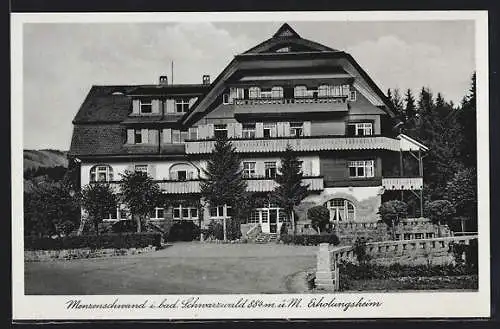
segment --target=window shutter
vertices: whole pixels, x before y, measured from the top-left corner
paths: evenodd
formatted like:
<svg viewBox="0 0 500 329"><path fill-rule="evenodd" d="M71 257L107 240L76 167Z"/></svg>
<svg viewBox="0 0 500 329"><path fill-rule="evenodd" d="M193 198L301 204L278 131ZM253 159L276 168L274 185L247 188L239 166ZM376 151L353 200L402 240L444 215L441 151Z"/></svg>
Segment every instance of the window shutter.
<svg viewBox="0 0 500 329"><path fill-rule="evenodd" d="M141 142L144 143L149 143L148 129L141 129Z"/></svg>
<svg viewBox="0 0 500 329"><path fill-rule="evenodd" d="M172 143L171 134L171 129L169 128L165 128L167 129L163 129L163 143L169 144Z"/></svg>
<svg viewBox="0 0 500 329"><path fill-rule="evenodd" d="M213 138L214 136L214 124L207 124L207 137L209 138Z"/></svg>
<svg viewBox="0 0 500 329"><path fill-rule="evenodd" d="M154 179L156 179L156 165L154 164L148 164L148 174Z"/></svg>
<svg viewBox="0 0 500 329"><path fill-rule="evenodd" d="M290 123L288 122L284 122L283 125L284 132L284 136L286 137L290 136Z"/></svg>
<svg viewBox="0 0 500 329"><path fill-rule="evenodd" d="M156 99L152 100L152 113L155 114L159 114L160 112L160 101L159 99Z"/></svg>
<svg viewBox="0 0 500 329"><path fill-rule="evenodd" d="M265 172L264 173L265 169L264 162L260 161L256 161L255 167L256 175L256 176L260 177L264 176Z"/></svg>
<svg viewBox="0 0 500 329"><path fill-rule="evenodd" d="M237 138L241 138L242 136L242 124L240 123L236 123L234 125L235 129L234 130L236 139Z"/></svg>
<svg viewBox="0 0 500 329"><path fill-rule="evenodd" d="M132 113L135 114L139 114L140 112L140 103L139 99L134 99L132 102Z"/></svg>
<svg viewBox="0 0 500 329"><path fill-rule="evenodd" d="M311 176L311 161L309 160L304 160L302 164L302 169L304 177L305 176Z"/></svg>
<svg viewBox="0 0 500 329"><path fill-rule="evenodd" d="M278 137L282 137L285 136L284 129L284 122L278 122L277 125L277 135Z"/></svg>
<svg viewBox="0 0 500 329"><path fill-rule="evenodd" d="M207 125L199 125L198 128L198 139L206 139L208 136L208 130Z"/></svg>
<svg viewBox="0 0 500 329"><path fill-rule="evenodd" d="M261 122L257 122L256 125L256 137L261 137L265 136L263 134L263 123Z"/></svg>
<svg viewBox="0 0 500 329"><path fill-rule="evenodd" d="M191 110L191 108L197 100L199 98L195 97L194 98L190 98L189 103L189 107Z"/></svg>
<svg viewBox="0 0 500 329"><path fill-rule="evenodd" d="M154 129L150 129L152 130L149 130L149 142L152 144L157 144L158 140L158 130Z"/></svg>
<svg viewBox="0 0 500 329"><path fill-rule="evenodd" d="M175 100L173 99L167 99L166 102L166 113L175 113Z"/></svg>
<svg viewBox="0 0 500 329"><path fill-rule="evenodd" d="M309 121L305 121L304 124L304 136L311 136L311 122Z"/></svg>
<svg viewBox="0 0 500 329"><path fill-rule="evenodd" d="M194 172L192 171L188 171L188 177L186 177L190 180L192 180L194 176Z"/></svg>
<svg viewBox="0 0 500 329"><path fill-rule="evenodd" d="M234 136L234 125L233 123L229 123L227 124L228 138L233 138Z"/></svg>
<svg viewBox="0 0 500 329"><path fill-rule="evenodd" d="M134 129L127 129L127 144L134 144Z"/></svg>

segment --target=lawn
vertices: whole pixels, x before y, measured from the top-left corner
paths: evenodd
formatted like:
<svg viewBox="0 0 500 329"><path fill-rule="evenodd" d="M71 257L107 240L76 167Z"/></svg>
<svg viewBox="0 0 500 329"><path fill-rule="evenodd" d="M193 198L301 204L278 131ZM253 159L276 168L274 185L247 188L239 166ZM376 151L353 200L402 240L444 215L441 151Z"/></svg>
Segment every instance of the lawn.
<svg viewBox="0 0 500 329"><path fill-rule="evenodd" d="M202 244L194 242L191 243L177 243L163 250L146 254L106 258L43 262L25 262L25 294L77 295L82 294L198 294L278 293L297 292L293 282L294 274L315 266L317 247L295 246L271 244Z"/></svg>

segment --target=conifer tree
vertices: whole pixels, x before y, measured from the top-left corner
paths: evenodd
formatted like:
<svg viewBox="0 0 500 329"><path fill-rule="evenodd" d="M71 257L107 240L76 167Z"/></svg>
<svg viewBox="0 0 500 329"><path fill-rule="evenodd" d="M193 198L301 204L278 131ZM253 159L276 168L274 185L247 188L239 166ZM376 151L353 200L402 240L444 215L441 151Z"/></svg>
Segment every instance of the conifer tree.
<svg viewBox="0 0 500 329"><path fill-rule="evenodd" d="M231 142L224 138L218 138L215 143L214 149L207 163L207 168L203 170L206 177L201 183L201 196L213 207L222 206L231 207L232 213L230 226L232 235L231 238L237 238L240 221L245 214L247 207L249 195L246 191L247 184L242 175L241 160ZM224 240L228 239L227 230L227 219L224 215Z"/></svg>
<svg viewBox="0 0 500 329"><path fill-rule="evenodd" d="M477 165L477 148L476 143L477 139L476 122L476 73L472 73L471 86L468 93L462 101L461 107L458 111L457 120L460 126L463 138L460 147L461 159L465 166L471 168L471 167L475 168Z"/></svg>
<svg viewBox="0 0 500 329"><path fill-rule="evenodd" d="M274 190L274 192L271 197L280 207L284 208L287 215L287 219L291 225L293 235L296 231L295 218L293 207L298 205L306 197L307 193L308 185L303 185L302 182L303 174L301 169L301 165L294 152L291 146L288 144L284 154L281 160L281 166L279 171L276 175L275 180L278 184Z"/></svg>

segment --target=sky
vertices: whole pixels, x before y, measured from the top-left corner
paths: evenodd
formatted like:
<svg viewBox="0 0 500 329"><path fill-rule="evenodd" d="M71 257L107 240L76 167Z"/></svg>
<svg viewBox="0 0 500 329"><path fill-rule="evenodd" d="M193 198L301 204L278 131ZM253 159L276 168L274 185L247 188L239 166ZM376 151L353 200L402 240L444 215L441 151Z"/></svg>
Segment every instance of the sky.
<svg viewBox="0 0 500 329"><path fill-rule="evenodd" d="M209 74L213 81L234 56L271 37L284 22L233 23L227 22L202 22L192 23L30 23L23 26L23 141L25 149L69 149L73 127L72 120L92 85L121 84L157 84L159 75L168 75L171 81L171 62L174 62L174 83L201 83L202 75ZM468 89L472 73L475 69L474 36L474 21L455 21L343 22L288 22L301 37L350 53L384 92L389 88L412 89L416 94L424 86L430 88L434 93L441 92L446 99L458 104Z"/></svg>

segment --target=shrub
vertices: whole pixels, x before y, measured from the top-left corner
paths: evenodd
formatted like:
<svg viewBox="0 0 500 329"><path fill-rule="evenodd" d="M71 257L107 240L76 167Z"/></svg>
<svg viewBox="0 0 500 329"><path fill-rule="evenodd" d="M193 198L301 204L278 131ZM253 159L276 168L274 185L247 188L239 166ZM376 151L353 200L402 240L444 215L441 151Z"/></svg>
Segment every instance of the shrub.
<svg viewBox="0 0 500 329"><path fill-rule="evenodd" d="M393 240L395 236L395 226L399 224L400 220L406 216L408 211L408 206L405 202L397 200L391 200L383 203L381 205L378 212L380 215L382 220L387 226L391 228L392 234Z"/></svg>
<svg viewBox="0 0 500 329"><path fill-rule="evenodd" d="M218 221L212 220L211 220L208 226L207 233L207 238L211 238L219 240L223 240L224 236L223 235L223 224Z"/></svg>
<svg viewBox="0 0 500 329"><path fill-rule="evenodd" d="M365 238L361 237L363 238L357 238L355 241L353 250L359 263L361 264L366 263L370 260L370 256L368 255L366 250L367 246L367 242Z"/></svg>
<svg viewBox="0 0 500 329"><path fill-rule="evenodd" d="M126 233L124 234L110 234L96 235L68 236L54 239L48 238L25 237L24 243L25 247L25 250L52 250L71 249L88 248L92 249L113 248L142 248L151 245L157 247L161 247L161 234L157 233Z"/></svg>
<svg viewBox="0 0 500 329"><path fill-rule="evenodd" d="M319 230L319 232L325 232L329 223L330 219L330 214L329 209L323 206L315 206L307 210L307 217L311 220L311 224L314 229Z"/></svg>
<svg viewBox="0 0 500 329"><path fill-rule="evenodd" d="M440 228L441 224L447 224L451 219L456 212L455 208L452 203L446 200L437 200L430 202L426 203L425 207L425 211L429 217L432 222L438 225L439 231L439 236L441 236Z"/></svg>
<svg viewBox="0 0 500 329"><path fill-rule="evenodd" d="M197 225L190 221L179 222L174 224L171 228L168 237L167 241L191 241L199 239L201 231Z"/></svg>
<svg viewBox="0 0 500 329"><path fill-rule="evenodd" d="M303 234L299 235L291 235L287 234L280 237L282 241L286 244L305 245L303 246L314 245L318 245L321 243L327 243L335 245L338 245L340 242L336 234L323 234L307 235Z"/></svg>
<svg viewBox="0 0 500 329"><path fill-rule="evenodd" d="M111 229L113 233L133 233L137 231L137 222L132 220L122 220L115 223L111 226Z"/></svg>

